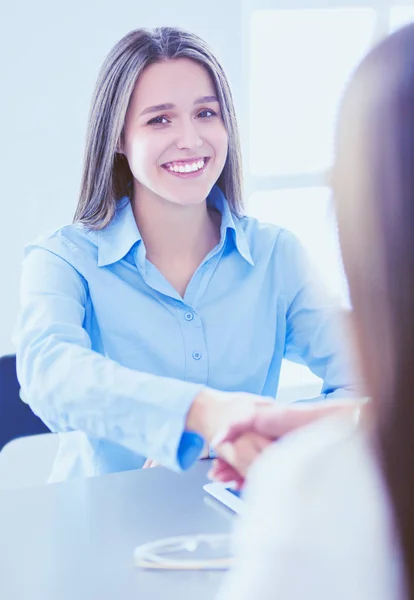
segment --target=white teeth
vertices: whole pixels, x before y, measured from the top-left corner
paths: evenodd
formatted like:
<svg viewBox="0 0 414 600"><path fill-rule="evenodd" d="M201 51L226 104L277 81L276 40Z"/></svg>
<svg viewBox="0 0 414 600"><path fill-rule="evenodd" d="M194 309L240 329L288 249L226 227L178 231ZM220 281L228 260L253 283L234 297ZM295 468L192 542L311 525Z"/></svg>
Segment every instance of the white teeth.
<svg viewBox="0 0 414 600"><path fill-rule="evenodd" d="M185 165L180 164L180 165L175 164L171 164L168 166L168 170L169 170L176 173L185 173L194 172L200 170L204 167L205 163L205 159L200 159L199 161L192 163L188 163Z"/></svg>

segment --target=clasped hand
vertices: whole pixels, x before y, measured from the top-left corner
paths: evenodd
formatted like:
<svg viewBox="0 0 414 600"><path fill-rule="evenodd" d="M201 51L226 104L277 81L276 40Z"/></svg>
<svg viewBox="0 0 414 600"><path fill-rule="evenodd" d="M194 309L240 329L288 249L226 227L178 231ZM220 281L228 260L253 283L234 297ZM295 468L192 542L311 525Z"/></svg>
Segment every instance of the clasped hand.
<svg viewBox="0 0 414 600"><path fill-rule="evenodd" d="M214 462L209 474L210 478L225 483L234 482L237 488L242 488L247 472L252 464L265 448L283 436L318 419L341 413L353 417L360 403L351 400L335 401L327 401L315 403L302 403L286 405L279 405L274 402L259 402L255 400L247 410L246 406L240 411L235 410L232 420L224 430L213 438L212 443L218 457Z"/></svg>

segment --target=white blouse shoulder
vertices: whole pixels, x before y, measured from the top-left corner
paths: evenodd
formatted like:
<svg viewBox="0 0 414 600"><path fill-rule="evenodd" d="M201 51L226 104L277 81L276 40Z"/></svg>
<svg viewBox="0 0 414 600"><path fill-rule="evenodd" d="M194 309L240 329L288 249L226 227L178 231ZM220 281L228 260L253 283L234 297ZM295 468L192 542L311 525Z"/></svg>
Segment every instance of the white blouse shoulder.
<svg viewBox="0 0 414 600"><path fill-rule="evenodd" d="M364 435L347 420L330 417L290 434L267 449L253 467L246 486L246 513L238 524L235 538L236 566L228 576L221 591L220 600L398 600L404 599L400 562L393 529L392 517L385 488L378 466Z"/></svg>

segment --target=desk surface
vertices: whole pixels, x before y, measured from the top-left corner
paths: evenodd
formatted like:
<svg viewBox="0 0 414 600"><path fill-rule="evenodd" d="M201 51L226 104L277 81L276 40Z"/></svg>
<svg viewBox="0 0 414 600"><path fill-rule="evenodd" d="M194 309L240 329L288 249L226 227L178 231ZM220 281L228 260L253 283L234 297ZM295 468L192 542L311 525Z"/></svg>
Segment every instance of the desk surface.
<svg viewBox="0 0 414 600"><path fill-rule="evenodd" d="M225 533L232 529L234 514L202 491L210 461L201 461L185 474L172 473L162 468L147 469L20 490L0 492L0 598L6 600L159 600L166 598L170 600L209 600L215 597L223 574L216 572L159 572L138 570L133 564L133 549L140 544L163 537L200 533Z"/></svg>

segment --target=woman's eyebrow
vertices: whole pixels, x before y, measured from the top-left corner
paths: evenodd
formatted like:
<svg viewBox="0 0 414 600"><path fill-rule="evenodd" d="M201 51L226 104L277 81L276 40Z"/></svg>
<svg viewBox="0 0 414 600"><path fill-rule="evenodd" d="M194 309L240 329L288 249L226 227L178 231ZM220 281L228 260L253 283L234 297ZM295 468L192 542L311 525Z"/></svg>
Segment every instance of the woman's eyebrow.
<svg viewBox="0 0 414 600"><path fill-rule="evenodd" d="M171 103L162 103L164 104L155 105L145 108L140 114L140 116L147 114L167 110L171 110L176 107ZM194 104L202 104L210 102L218 102L217 96L213 95L204 96L197 98L194 102Z"/></svg>
<svg viewBox="0 0 414 600"><path fill-rule="evenodd" d="M206 95L208 96L203 96L195 100L194 104L202 104L210 102L218 102L218 98L214 95Z"/></svg>
<svg viewBox="0 0 414 600"><path fill-rule="evenodd" d="M141 116L148 113L159 112L159 111L170 110L176 107L175 106L175 105L171 103L163 103L165 104L161 104L148 107L141 112L140 115Z"/></svg>

